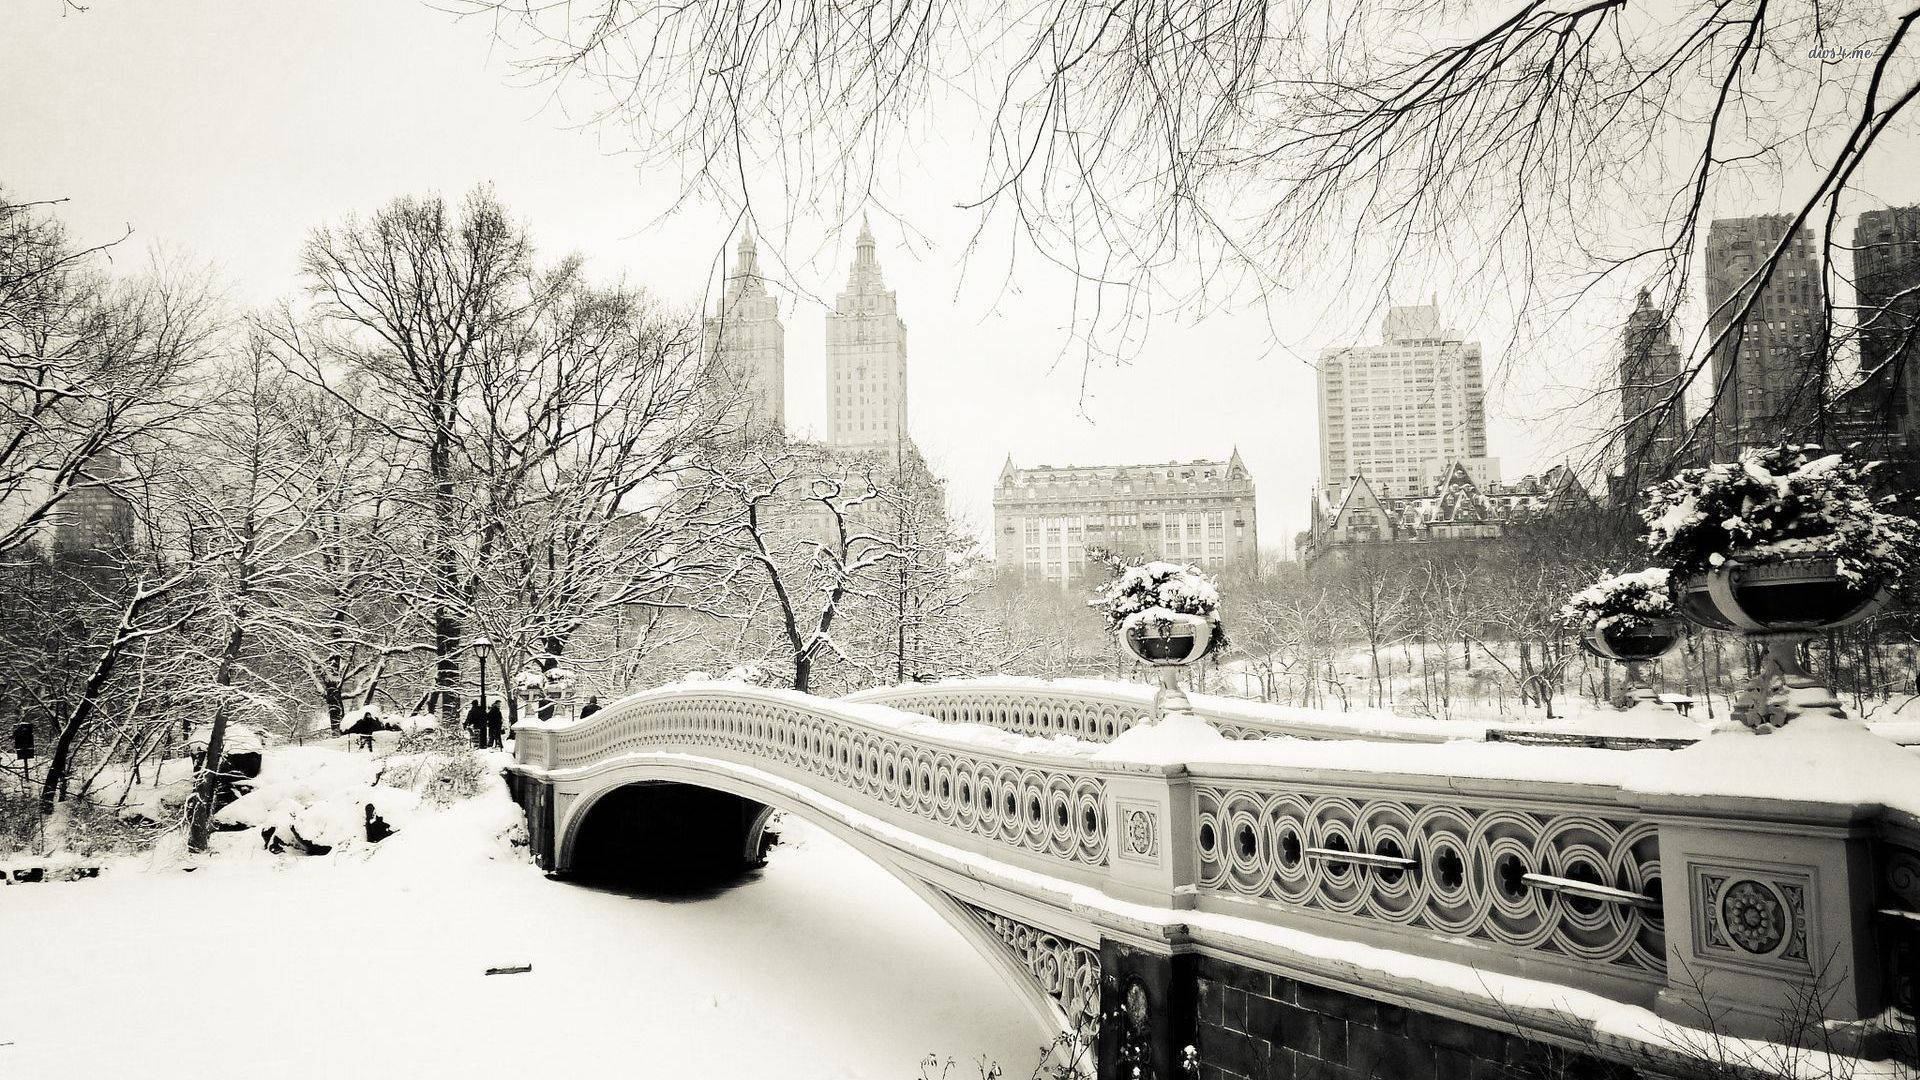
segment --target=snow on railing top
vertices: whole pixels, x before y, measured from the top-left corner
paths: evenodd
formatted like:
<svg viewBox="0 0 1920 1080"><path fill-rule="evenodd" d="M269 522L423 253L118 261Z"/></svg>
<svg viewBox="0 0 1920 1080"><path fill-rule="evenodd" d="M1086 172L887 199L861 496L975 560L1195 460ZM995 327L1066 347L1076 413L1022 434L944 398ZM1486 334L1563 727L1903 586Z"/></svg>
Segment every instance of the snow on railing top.
<svg viewBox="0 0 1920 1080"><path fill-rule="evenodd" d="M965 752L1011 763L1086 773L1183 769L1197 775L1274 775L1333 771L1377 776L1381 787L1405 786L1410 778L1527 783L1529 796L1552 801L1549 785L1616 789L1610 800L1635 803L1641 796L1762 799L1853 805L1881 804L1920 816L1920 756L1901 750L1849 720L1800 735L1721 731L1683 750L1613 750L1476 741L1480 725L1460 724L1464 737L1444 742L1422 739L1422 722L1365 713L1350 727L1318 714L1300 734L1284 716L1312 711L1198 696L1195 711L1219 728L1254 720L1272 725L1265 738L1202 738L1179 742L1120 739L1090 729L1092 720L1112 719L1121 735L1151 715L1151 687L1091 680L993 679L879 688L836 700L731 681L671 683L615 702L586 720L521 722L515 730L552 745L540 768L572 768L601 755L615 739L607 734L627 718L670 708L677 713L745 705L800 720L841 722L871 735L887 735L929 752ZM1032 718L1076 702L1083 729L1078 734L1047 727ZM1401 719L1418 735L1399 738L1371 732L1381 719ZM958 722L941 716L976 716L976 722ZM1014 706L1022 701L1029 709L1023 721ZM518 739L530 750L535 739Z"/></svg>
<svg viewBox="0 0 1920 1080"><path fill-rule="evenodd" d="M877 703L820 697L790 689L768 688L733 680L696 680L669 683L621 698L587 718L520 722L514 731L546 732L561 739L577 738L660 704L679 704L698 698L778 704L812 717L845 721L878 731L888 731L934 746L1018 755L1038 759L1086 759L1101 748L1096 741L1020 733L982 724L954 723Z"/></svg>
<svg viewBox="0 0 1920 1080"><path fill-rule="evenodd" d="M1140 683L1085 679L1048 680L1016 677L992 677L870 688L841 700L889 704L946 718L975 714L984 723L1013 730L1076 734L1103 741L1152 716L1153 687ZM1477 722L1402 717L1382 710L1364 709L1341 713L1203 694L1189 694L1194 711L1233 738L1284 737L1429 742L1484 738L1488 725ZM1096 712L1102 726L1086 731L1089 705L1109 706ZM1105 723L1116 718L1117 731L1107 732Z"/></svg>

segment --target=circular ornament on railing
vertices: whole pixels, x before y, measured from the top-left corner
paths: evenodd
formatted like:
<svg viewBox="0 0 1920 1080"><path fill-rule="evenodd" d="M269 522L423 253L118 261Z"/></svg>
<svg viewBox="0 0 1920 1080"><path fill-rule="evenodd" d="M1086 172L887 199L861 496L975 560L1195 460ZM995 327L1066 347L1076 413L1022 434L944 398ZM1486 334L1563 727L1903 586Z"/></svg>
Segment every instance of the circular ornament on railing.
<svg viewBox="0 0 1920 1080"><path fill-rule="evenodd" d="M1745 879L1732 883L1723 893L1719 905L1723 925L1730 940L1743 950L1756 955L1768 955L1778 949L1785 937L1786 915L1783 905L1771 889L1757 881Z"/></svg>

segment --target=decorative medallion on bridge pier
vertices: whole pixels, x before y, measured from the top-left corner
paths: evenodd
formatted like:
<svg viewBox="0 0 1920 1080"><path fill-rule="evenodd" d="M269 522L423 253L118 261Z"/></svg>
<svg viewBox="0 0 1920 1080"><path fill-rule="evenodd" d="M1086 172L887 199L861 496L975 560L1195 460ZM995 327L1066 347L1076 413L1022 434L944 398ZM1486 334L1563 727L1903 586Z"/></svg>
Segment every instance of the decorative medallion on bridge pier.
<svg viewBox="0 0 1920 1080"><path fill-rule="evenodd" d="M1332 790L1248 786L1196 786L1199 886L1213 893L1276 901L1339 916L1423 928L1563 957L1572 964L1604 964L1634 972L1664 973L1665 955L1657 832L1653 823L1567 809L1564 813L1406 798L1356 799Z"/></svg>
<svg viewBox="0 0 1920 1080"><path fill-rule="evenodd" d="M1749 869L1693 864L1697 904L1695 931L1699 953L1742 962L1763 962L1811 971L1807 933L1807 900L1811 884L1804 874L1759 874Z"/></svg>
<svg viewBox="0 0 1920 1080"><path fill-rule="evenodd" d="M994 912L957 900L960 907L1001 941L1014 958L1034 977L1043 991L1058 1004L1074 1031L1084 1035L1098 1029L1100 1001L1100 959L1096 950Z"/></svg>
<svg viewBox="0 0 1920 1080"><path fill-rule="evenodd" d="M1885 879L1888 896L1892 903L1909 912L1920 912L1920 853L1905 849L1889 846L1887 849Z"/></svg>
<svg viewBox="0 0 1920 1080"><path fill-rule="evenodd" d="M1160 856L1158 816L1152 803L1118 800L1117 807L1122 825L1123 841L1120 852L1122 857L1138 862L1158 863Z"/></svg>

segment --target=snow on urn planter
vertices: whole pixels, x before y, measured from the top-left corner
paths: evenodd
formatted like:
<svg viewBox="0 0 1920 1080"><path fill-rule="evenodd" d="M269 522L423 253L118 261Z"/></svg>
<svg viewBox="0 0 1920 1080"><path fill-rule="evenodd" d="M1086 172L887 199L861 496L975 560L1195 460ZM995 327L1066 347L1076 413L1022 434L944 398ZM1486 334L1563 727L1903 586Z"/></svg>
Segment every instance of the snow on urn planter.
<svg viewBox="0 0 1920 1080"><path fill-rule="evenodd" d="M1870 468L1809 445L1743 451L1740 461L1687 470L1649 490L1643 513L1652 552L1670 564L1675 604L1682 617L1711 629L1740 633L1763 646L1766 654L1753 686L1735 701L1735 718L1765 734L1811 709L1842 716L1838 700L1803 665L1800 646L1816 635L1860 621L1878 612L1920 546L1920 529L1910 518L1889 512L1866 489Z"/></svg>
<svg viewBox="0 0 1920 1080"><path fill-rule="evenodd" d="M1163 562L1151 562L1122 569L1094 603L1102 609L1123 648L1137 661L1160 669L1161 687L1154 700L1157 713L1188 712L1191 706L1179 684L1179 671L1227 644L1224 628L1218 614L1218 589L1213 579L1196 568Z"/></svg>
<svg viewBox="0 0 1920 1080"><path fill-rule="evenodd" d="M1625 665L1625 685L1620 702L1624 707L1655 700L1657 696L1646 677L1644 665L1668 653L1678 641L1681 632L1671 595L1669 572L1661 567L1608 577L1573 595L1561 612L1568 625L1581 633L1581 645L1593 655Z"/></svg>

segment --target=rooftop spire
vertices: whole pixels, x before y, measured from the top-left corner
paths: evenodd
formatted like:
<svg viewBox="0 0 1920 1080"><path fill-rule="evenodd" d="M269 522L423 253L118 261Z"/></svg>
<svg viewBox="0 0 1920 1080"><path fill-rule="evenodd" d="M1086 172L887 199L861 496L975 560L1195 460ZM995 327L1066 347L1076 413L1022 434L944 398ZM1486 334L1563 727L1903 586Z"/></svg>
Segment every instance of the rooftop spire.
<svg viewBox="0 0 1920 1080"><path fill-rule="evenodd" d="M746 296L763 297L767 295L767 290L758 265L756 243L751 230L744 230L736 246L736 257L734 265L727 270L723 303L729 306Z"/></svg>
<svg viewBox="0 0 1920 1080"><path fill-rule="evenodd" d="M863 212L860 230L856 240L856 252L850 271L847 291L855 293L876 293L884 291L885 286L877 260L876 243L866 216Z"/></svg>

